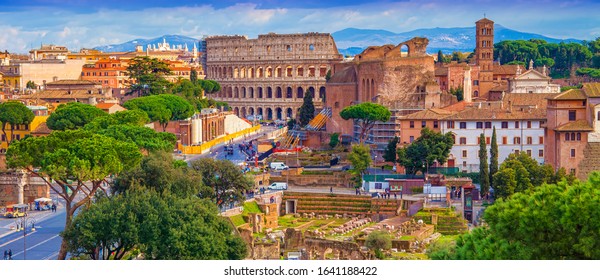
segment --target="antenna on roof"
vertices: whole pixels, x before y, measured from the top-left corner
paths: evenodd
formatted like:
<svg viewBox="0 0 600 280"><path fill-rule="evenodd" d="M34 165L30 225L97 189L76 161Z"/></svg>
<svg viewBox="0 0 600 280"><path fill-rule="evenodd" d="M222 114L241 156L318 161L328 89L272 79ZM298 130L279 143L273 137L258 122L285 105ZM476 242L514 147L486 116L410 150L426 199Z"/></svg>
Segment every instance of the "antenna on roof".
<svg viewBox="0 0 600 280"><path fill-rule="evenodd" d="M486 13L484 13L484 18L486 18Z"/></svg>

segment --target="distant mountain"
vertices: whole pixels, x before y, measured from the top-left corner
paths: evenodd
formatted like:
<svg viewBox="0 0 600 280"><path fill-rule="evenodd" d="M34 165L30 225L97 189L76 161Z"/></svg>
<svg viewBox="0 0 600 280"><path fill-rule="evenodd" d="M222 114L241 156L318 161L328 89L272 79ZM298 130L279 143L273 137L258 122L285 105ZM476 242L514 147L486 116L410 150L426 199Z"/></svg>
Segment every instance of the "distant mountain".
<svg viewBox="0 0 600 280"><path fill-rule="evenodd" d="M133 40L120 44L108 45L104 46L100 46L93 48L105 52L121 52L134 51L136 46L139 45L143 46L143 49L146 50L148 44L156 46L159 43L163 43L163 40L167 42L172 47L179 45L183 46L187 44L189 50L191 51L195 43L198 48L198 40L190 37L179 35L166 35L151 39L137 39Z"/></svg>
<svg viewBox="0 0 600 280"><path fill-rule="evenodd" d="M340 52L345 55L356 55L369 46L378 46L388 44L396 45L415 37L425 37L429 39L428 52L434 53L441 49L445 53L450 53L453 51L473 51L475 47L475 26L471 27L443 28L418 29L411 31L399 33L395 33L384 30L376 30L349 28L332 33L332 35ZM564 40L552 38L537 34L521 32L506 28L498 24L495 24L494 37L495 43L506 40L517 40L542 39L548 42L557 43L562 41L567 42L581 42L581 40L573 39L566 39Z"/></svg>

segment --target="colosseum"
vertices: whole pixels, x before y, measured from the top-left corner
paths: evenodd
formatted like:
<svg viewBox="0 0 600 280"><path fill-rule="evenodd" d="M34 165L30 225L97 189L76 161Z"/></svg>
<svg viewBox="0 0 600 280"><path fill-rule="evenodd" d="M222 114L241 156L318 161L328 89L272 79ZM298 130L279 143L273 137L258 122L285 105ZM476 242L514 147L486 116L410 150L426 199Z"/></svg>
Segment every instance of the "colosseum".
<svg viewBox="0 0 600 280"><path fill-rule="evenodd" d="M206 74L208 79L216 80L221 84L222 90L214 95L215 100L227 102L234 112L241 117L246 117L252 115L259 115L268 120L283 120L287 118L295 118L302 103L305 94L312 93L316 109L322 108L326 94L325 84L327 74L334 63L340 62L342 58L331 35L326 33L284 34L269 33L265 35L259 35L257 39L249 39L245 36L214 36L206 38L207 68Z"/></svg>

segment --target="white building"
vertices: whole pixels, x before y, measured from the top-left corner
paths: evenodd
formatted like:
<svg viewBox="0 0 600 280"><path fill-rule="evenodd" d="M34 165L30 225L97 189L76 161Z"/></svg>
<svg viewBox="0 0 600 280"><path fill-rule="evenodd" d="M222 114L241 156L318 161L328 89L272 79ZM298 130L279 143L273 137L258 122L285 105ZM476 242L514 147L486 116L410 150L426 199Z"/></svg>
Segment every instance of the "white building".
<svg viewBox="0 0 600 280"><path fill-rule="evenodd" d="M478 103L460 112L444 118L440 121L442 133L452 132L455 140L455 144L452 149L448 161L448 167L459 167L462 172L479 172L479 138L481 133L485 134L488 153L488 159L493 128L496 128L498 148L498 160L500 165L511 153L525 152L540 163L544 163L544 125L546 121L546 98L555 94L508 94L503 101Z"/></svg>
<svg viewBox="0 0 600 280"><path fill-rule="evenodd" d="M545 65L541 73L533 68L533 63L531 60L529 70L523 73L521 73L520 65L517 70L517 75L513 78L509 79L508 86L508 93L560 93L560 85L551 83L551 78L547 74L547 69Z"/></svg>

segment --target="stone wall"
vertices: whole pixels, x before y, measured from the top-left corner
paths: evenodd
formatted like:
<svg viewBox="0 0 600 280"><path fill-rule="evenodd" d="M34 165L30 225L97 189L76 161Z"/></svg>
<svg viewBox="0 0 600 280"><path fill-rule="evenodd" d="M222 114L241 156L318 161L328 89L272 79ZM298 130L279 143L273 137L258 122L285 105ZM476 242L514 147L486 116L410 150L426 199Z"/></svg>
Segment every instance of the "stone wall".
<svg viewBox="0 0 600 280"><path fill-rule="evenodd" d="M13 204L22 203L32 203L35 199L44 197L49 198L50 197L48 185L39 177L34 177L26 173L16 172L4 172L0 174L0 207L2 207Z"/></svg>

